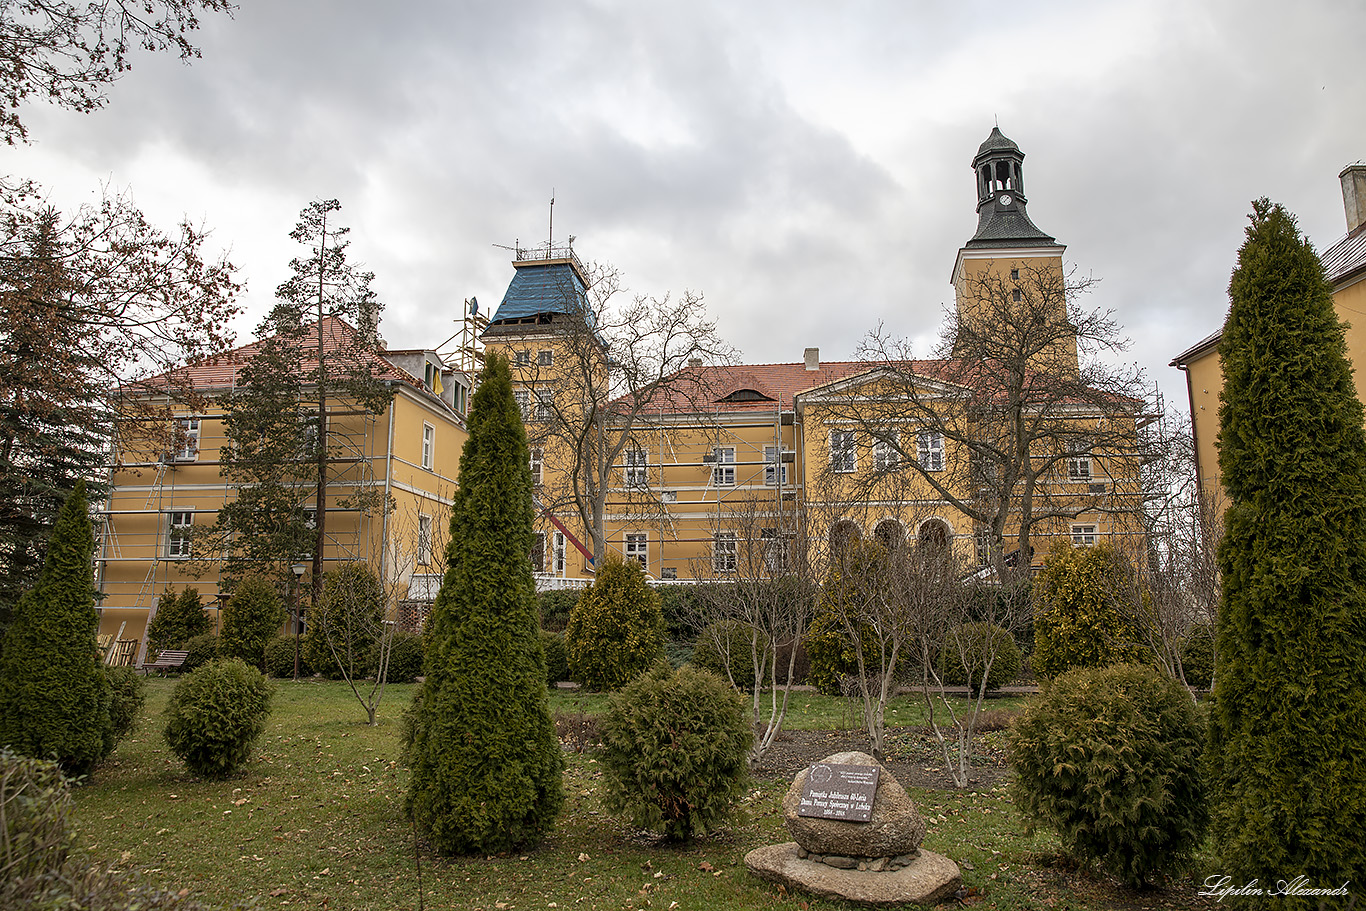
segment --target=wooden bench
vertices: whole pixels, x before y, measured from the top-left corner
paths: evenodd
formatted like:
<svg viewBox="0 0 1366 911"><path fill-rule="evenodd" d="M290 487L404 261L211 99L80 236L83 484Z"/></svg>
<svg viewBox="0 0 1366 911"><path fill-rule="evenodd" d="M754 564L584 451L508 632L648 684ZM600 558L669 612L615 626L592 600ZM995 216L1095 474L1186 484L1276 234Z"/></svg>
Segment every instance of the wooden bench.
<svg viewBox="0 0 1366 911"><path fill-rule="evenodd" d="M181 668L188 656L188 651L180 650L162 650L155 661L141 665L141 669L145 675L150 670L164 671L173 668Z"/></svg>

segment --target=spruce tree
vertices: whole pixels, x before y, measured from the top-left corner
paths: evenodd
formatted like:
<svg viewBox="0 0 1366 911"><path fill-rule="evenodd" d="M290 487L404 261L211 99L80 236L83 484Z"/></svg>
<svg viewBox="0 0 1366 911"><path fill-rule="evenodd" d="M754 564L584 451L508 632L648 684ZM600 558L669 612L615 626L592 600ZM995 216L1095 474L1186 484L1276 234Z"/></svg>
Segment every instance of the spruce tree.
<svg viewBox="0 0 1366 911"><path fill-rule="evenodd" d="M1220 413L1219 466L1229 502L1219 556L1224 595L1218 619L1215 694L1209 755L1214 795L1213 820L1220 870L1240 886L1254 879L1265 889L1303 875L1313 887L1334 888L1366 879L1366 636L1366 432L1329 286L1315 252L1283 207L1258 199L1229 287L1231 306L1220 346L1224 375ZM1249 898L1249 907L1308 908L1316 904L1305 898Z"/></svg>
<svg viewBox="0 0 1366 911"><path fill-rule="evenodd" d="M453 503L445 578L432 609L425 659L426 678L417 705L409 754L412 770L406 808L442 854L495 853L535 842L554 821L563 800L561 751L548 708L544 659L539 640L535 588L529 559L533 530L532 490L527 443L506 360L492 354L485 365L469 416L469 436L462 453L458 489Z"/></svg>
<svg viewBox="0 0 1366 911"><path fill-rule="evenodd" d="M35 587L21 597L0 658L0 744L30 757L55 759L69 775L87 774L104 753L103 733L109 725L104 679L95 634L97 625L91 564L94 544L84 482L78 481L58 514L48 543L46 559Z"/></svg>

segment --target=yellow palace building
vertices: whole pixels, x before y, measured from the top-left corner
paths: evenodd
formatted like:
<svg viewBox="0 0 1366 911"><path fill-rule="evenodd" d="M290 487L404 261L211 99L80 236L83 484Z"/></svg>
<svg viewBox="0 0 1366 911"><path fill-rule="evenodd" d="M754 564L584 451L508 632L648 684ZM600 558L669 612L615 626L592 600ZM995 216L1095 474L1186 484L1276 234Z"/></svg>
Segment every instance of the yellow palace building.
<svg viewBox="0 0 1366 911"><path fill-rule="evenodd" d="M434 350L380 350L375 370L392 394L383 413L368 413L343 400L329 402L326 427L332 459L326 490L326 542L321 560L324 572L346 561L363 560L377 568L388 589L424 596L439 587L439 556L446 540L449 504L456 485L460 453L467 436L464 415L468 402L468 376L447 366ZM218 576L211 563L206 573L191 557L195 531L215 522L219 508L236 496L220 472L225 436L223 401L236 390L238 374L258 346L254 342L200 366L187 367L182 373L201 405L192 410L169 400L178 428L174 452L138 443L135 434L124 434L110 478L111 491L98 512L96 563L101 640L114 646L111 663L140 661L145 650L145 631L162 591L197 587L207 608L217 609L220 592ZM306 367L320 339L325 351L349 346L357 329L330 316L308 331L302 356ZM367 509L354 505L364 492L393 505L391 509ZM311 554L297 557L311 565Z"/></svg>
<svg viewBox="0 0 1366 911"><path fill-rule="evenodd" d="M589 294L590 276L572 248L518 249L513 280L481 335L486 351L500 351L510 362L529 438L541 528L531 558L542 588L573 587L591 580L597 559L610 552L641 563L655 580L734 579L749 549L759 548L774 574L781 571L796 540L808 547L843 535L872 536L889 544L906 541L954 548L962 560L985 566L991 561L988 529L953 503L985 496L968 448L914 417L896 397L961 402L963 386L990 382L991 371L967 355L920 361L823 361L814 346L790 363L716 366L695 362L682 370L621 428L584 422L579 447L596 444L603 466L568 450L563 434L549 427L565 413L562 398L611 389L611 356L601 347L596 359L583 357L583 347L596 344ZM983 300L983 289L999 289L1007 312L1030 304L1026 279L1047 292L1055 336L1029 358L1034 372L1052 371L1074 385L1079 381L1076 337L1068 333L1062 244L1036 227L1027 215L1020 148L994 128L972 163L978 191L978 231L957 253L952 274L960 332L992 333L1003 302ZM1053 539L1084 546L1141 535L1135 434L1146 417L1144 402L1120 396L1097 408L1094 397L1048 403L1063 426L1052 450L1032 454L1049 467L1034 493L1048 517L1034 526L1032 562L1039 562ZM597 536L570 501L585 491L584 464L599 470L607 487ZM1058 450L1079 426L1106 428L1075 453ZM891 471L913 458L924 471ZM570 422L583 415L572 402Z"/></svg>

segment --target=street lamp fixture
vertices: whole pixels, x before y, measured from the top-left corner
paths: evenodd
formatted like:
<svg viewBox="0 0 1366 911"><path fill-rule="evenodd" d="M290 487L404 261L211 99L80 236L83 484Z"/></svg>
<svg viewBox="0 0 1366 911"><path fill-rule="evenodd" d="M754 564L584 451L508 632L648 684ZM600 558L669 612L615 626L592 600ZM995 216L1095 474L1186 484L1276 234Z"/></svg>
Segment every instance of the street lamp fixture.
<svg viewBox="0 0 1366 911"><path fill-rule="evenodd" d="M291 565L291 599L293 607L295 632L294 680L297 682L299 678L300 658L300 629L301 623L298 592L299 584L307 568L306 564L300 562Z"/></svg>

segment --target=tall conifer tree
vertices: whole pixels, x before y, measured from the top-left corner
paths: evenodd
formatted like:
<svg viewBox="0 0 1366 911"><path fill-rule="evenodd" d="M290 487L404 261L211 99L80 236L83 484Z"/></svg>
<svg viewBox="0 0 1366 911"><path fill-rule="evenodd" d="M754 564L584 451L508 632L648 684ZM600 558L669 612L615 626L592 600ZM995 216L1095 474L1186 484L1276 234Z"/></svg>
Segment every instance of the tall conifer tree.
<svg viewBox="0 0 1366 911"><path fill-rule="evenodd" d="M406 808L443 854L492 853L535 842L554 821L562 802L562 760L546 696L544 659L539 640L534 582L529 557L532 543L533 511L528 447L506 360L491 354L482 373L469 416L469 437L462 452L458 489L453 503L446 575L432 610L425 662L426 677L418 707L411 748L412 775Z"/></svg>
<svg viewBox="0 0 1366 911"><path fill-rule="evenodd" d="M1221 870L1241 886L1256 878L1261 889L1303 875L1311 886L1330 888L1366 880L1366 649L1366 432L1329 286L1317 256L1283 207L1258 199L1230 284L1231 307L1220 346L1224 374L1218 461L1229 500L1219 558L1223 581L1210 761L1215 797L1213 820ZM1317 906L1317 898L1252 898L1250 907L1305 908Z"/></svg>
<svg viewBox="0 0 1366 911"><path fill-rule="evenodd" d="M8 745L20 753L37 758L55 758L68 774L86 774L104 754L103 732L109 725L103 678L95 636L97 624L92 573L93 535L83 480L78 481L56 518L43 567L35 587L20 598L0 662L0 746Z"/></svg>

